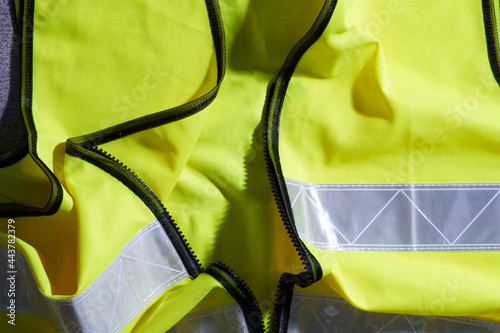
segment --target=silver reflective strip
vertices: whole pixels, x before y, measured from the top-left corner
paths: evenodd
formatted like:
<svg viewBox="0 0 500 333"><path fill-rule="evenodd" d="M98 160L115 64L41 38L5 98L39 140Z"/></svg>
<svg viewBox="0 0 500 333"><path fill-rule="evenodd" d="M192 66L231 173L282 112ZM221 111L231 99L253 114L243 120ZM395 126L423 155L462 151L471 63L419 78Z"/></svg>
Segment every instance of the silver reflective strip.
<svg viewBox="0 0 500 333"><path fill-rule="evenodd" d="M248 329L245 320L244 315L239 305L235 304L233 304L206 310L192 313L186 316L178 323L166 333L248 333Z"/></svg>
<svg viewBox="0 0 500 333"><path fill-rule="evenodd" d="M286 183L293 209L296 226L301 239L316 248L332 250L419 251L432 250L500 250L500 184L372 184L366 185L348 184L344 185L307 183L286 178Z"/></svg>
<svg viewBox="0 0 500 333"><path fill-rule="evenodd" d="M115 259L95 281L80 294L75 297L64 300L58 300L43 296L35 282L25 258L19 253L16 257L16 265L18 272L16 276L16 310L40 316L48 321L57 329L61 326L61 321L65 332L117 332L125 326L152 300L162 292L184 278L189 277L175 249L158 221L154 221L136 234L124 247ZM7 267L7 251L6 247L0 247L1 267ZM3 287L4 292L0 301L0 306L4 312L10 300ZM6 270L0 270L2 284L6 280Z"/></svg>
<svg viewBox="0 0 500 333"><path fill-rule="evenodd" d="M348 333L370 332L377 333L462 333L500 333L500 324L491 322L460 317L449 317L423 316L399 314L390 314L367 312L355 308L342 298L331 295L296 291L293 297L291 308L288 333L304 333L308 332L323 333L337 332Z"/></svg>
<svg viewBox="0 0 500 333"><path fill-rule="evenodd" d="M0 310L13 314L18 313L27 313L44 319L52 325L56 332L64 332L64 328L54 305L47 297L44 297L38 288L26 260L22 254L16 252L14 264L16 273L14 274L15 280L13 286L7 278L11 278L12 274L8 273L8 259L12 259L8 255L8 249L0 245L0 287L2 291L0 299ZM10 304L11 298L15 300L14 307ZM16 297L10 291L12 289ZM9 320L14 318L5 317Z"/></svg>

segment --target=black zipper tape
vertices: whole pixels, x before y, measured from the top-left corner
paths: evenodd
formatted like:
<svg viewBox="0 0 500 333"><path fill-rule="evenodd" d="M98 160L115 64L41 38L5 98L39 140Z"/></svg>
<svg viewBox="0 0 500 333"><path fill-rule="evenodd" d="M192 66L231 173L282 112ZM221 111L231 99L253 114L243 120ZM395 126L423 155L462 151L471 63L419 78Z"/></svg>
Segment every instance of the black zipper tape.
<svg viewBox="0 0 500 333"><path fill-rule="evenodd" d="M284 273L280 279L272 319L272 328L273 332L283 333L287 332L294 286L298 285L302 287L308 286L322 278L322 268L318 261L301 240L296 229L293 213L280 162L279 149L279 128L280 118L287 89L292 75L299 61L307 50L319 39L329 23L337 4L337 0L326 0L319 15L310 29L291 51L276 78L269 86L268 96L269 100L266 104L266 118L264 134L264 150L266 165L270 182L279 212L288 233L304 265L305 272L298 274Z"/></svg>
<svg viewBox="0 0 500 333"><path fill-rule="evenodd" d="M273 332L278 333L286 333L288 329L288 322L289 324L291 306L293 294L294 286L300 284L300 279L297 275L288 273L284 273L281 277L278 286L278 291L276 295L275 304L272 321Z"/></svg>
<svg viewBox="0 0 500 333"><path fill-rule="evenodd" d="M494 0L482 0L482 5L484 22L486 38L487 47L490 66L494 76L498 84L500 85L500 47L498 39L497 25L495 11L495 5Z"/></svg>
<svg viewBox="0 0 500 333"><path fill-rule="evenodd" d="M139 197L153 213L158 220L174 246L191 278L196 278L203 269L198 259L176 223L153 191L137 174L121 162L103 150L96 147L92 148L94 156L90 157L87 152L83 152L81 147L68 143L67 150L68 154L86 161L98 167L104 171L110 174L121 182Z"/></svg>
<svg viewBox="0 0 500 333"><path fill-rule="evenodd" d="M251 333L261 333L265 331L262 313L255 296L246 283L229 267L222 262L216 261L209 266L204 272L214 277L228 292L237 302L241 308L243 312L248 330Z"/></svg>
<svg viewBox="0 0 500 333"><path fill-rule="evenodd" d="M287 88L292 75L300 59L303 55L319 38L328 25L337 3L337 0L327 0L324 5L318 17L311 28L300 41L296 44L287 58L276 79L270 86L271 99L268 107L264 135L264 150L267 169L274 196L282 219L293 243L299 254L307 273L306 279L301 278L299 284L304 287L309 285L318 280L322 277L322 270L320 264L300 239L297 232L290 202L281 168L279 153L279 127L280 117Z"/></svg>

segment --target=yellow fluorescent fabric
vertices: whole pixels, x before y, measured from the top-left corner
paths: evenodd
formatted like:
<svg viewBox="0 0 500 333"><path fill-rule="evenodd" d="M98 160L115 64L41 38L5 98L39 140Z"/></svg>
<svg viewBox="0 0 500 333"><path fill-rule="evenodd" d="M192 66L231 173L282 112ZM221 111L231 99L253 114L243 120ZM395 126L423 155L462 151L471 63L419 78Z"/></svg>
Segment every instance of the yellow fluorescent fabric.
<svg viewBox="0 0 500 333"><path fill-rule="evenodd" d="M456 182L499 182L499 173L492 172L500 159L496 152L500 115L497 111L500 101L499 87L492 74L488 60L481 2L455 4L452 11L448 2L399 0L401 1L340 1L327 29L321 38L302 58L288 88L280 128L280 150L285 177L316 183L433 183Z"/></svg>
<svg viewBox="0 0 500 333"><path fill-rule="evenodd" d="M34 2L32 49L32 75L25 74L23 90L27 97L31 91L31 112L36 133L31 133L33 148L62 185L62 203L54 215L16 218L17 250L25 255L41 293L57 300L76 298L96 282L138 232L157 219L181 256L191 279L185 278L154 298L123 328L122 332L165 332L188 314L241 301L241 285L234 281L224 283L187 265L182 232L204 269L216 260L226 264L246 282L255 295L269 332L279 277L285 272L304 275L304 266L283 225L284 212L277 211L268 177L264 152L266 101L273 82L293 47L311 27L325 1L294 0L286 1L220 0L222 24L210 8L216 1L83 1L39 0ZM419 0L339 0L325 31L300 60L287 88L277 130L282 176L301 182L333 184L500 183L498 148L500 141L500 91L490 64L481 2ZM354 306L366 311L475 317L500 322L499 251L485 251L397 252L321 250L305 242L320 264L325 278L306 290L342 296ZM19 202L43 208L50 194L50 184L29 156L14 165L1 169L0 203ZM193 101L194 108L181 117L153 122L132 133L116 131L116 126L128 122L125 131L139 124L147 117ZM98 131L113 139L86 141L86 135ZM6 245L6 226L2 226L1 244ZM29 3L25 1L25 25L29 20ZM173 228L162 203L179 227ZM212 89L218 89L214 101L208 99ZM220 24L222 40L218 40L216 23ZM25 120L28 125L31 117L25 106Z"/></svg>
<svg viewBox="0 0 500 333"><path fill-rule="evenodd" d="M33 91L33 112L38 134L38 152L43 161L61 178L61 167L64 163L64 142L69 138L89 133L188 102L204 94L215 84L211 81L213 45L204 1L173 1L168 4L137 1L89 2L45 0L35 2L33 58L37 66L33 65L33 81L36 87ZM35 84L44 81L43 85Z"/></svg>
<svg viewBox="0 0 500 333"><path fill-rule="evenodd" d="M198 114L185 119L131 135L100 146L135 171L155 192L176 220L204 267L216 260L226 263L245 280L256 294L258 299L266 302L265 311L270 312L276 286L283 269L300 272L302 268L298 257L287 255L295 251L283 228L273 200L267 177L262 150L263 125L261 119L268 84L281 65L293 45L311 25L323 3L317 2L294 1L292 5L277 2L242 2L236 6L230 1L220 1L222 16L226 37L227 66L224 81L214 102ZM274 15L277 10L283 13L278 21ZM301 19L297 25L293 19L300 15Z"/></svg>
<svg viewBox="0 0 500 333"><path fill-rule="evenodd" d="M37 316L27 314L23 313L17 313L15 320L15 325L12 325L7 322L7 320L3 320L0 324L0 328L3 332L22 333L30 332L45 333L57 333L57 331L45 320ZM8 318L7 315L8 313L2 311L0 313L3 318Z"/></svg>
<svg viewBox="0 0 500 333"><path fill-rule="evenodd" d="M328 257L319 257L324 269L332 274L315 287L322 292L338 293L359 309L367 311L397 313L432 315L469 316L487 320L500 321L500 314L498 310L498 286L497 277L499 273L498 265L493 264L498 260L498 252L458 252L448 253L428 252L424 253L406 252L365 252L337 251L328 253Z"/></svg>
<svg viewBox="0 0 500 333"><path fill-rule="evenodd" d="M284 177L309 183L319 189L322 184L343 184L354 185L379 184L385 187L402 184L478 183L476 185L500 182L500 174L496 170L500 162L498 133L500 129L500 89L490 67L481 2L416 1L406 0L382 1L340 1L327 28L319 40L302 57L289 84L281 114L279 150ZM499 321L500 285L498 281L500 251L458 251L444 246L441 252L404 252L367 246L362 250L338 251L321 250L304 240L319 261L328 284L322 292L339 293L357 307L366 311L463 316ZM322 206L311 204L304 209L317 210L317 220L312 219L307 223L321 225L323 219L333 219L327 201ZM407 215L404 207L400 207L400 228L416 228L416 217ZM361 211L352 211L345 222L354 221ZM370 202L351 202L362 211ZM441 209L460 209L458 200L453 206L442 205ZM389 224L381 231L390 234ZM313 202L319 198L303 197ZM492 217L489 223L496 224L496 218ZM295 221L304 217L295 214ZM422 239L424 245L432 240ZM450 218L450 226L457 222ZM441 202L436 202L436 213ZM499 3L494 3L497 13Z"/></svg>
<svg viewBox="0 0 500 333"><path fill-rule="evenodd" d="M62 205L58 213L49 217L16 219L19 244L23 241L36 251L43 265L35 267L34 276L48 276L50 286L44 285L41 290L48 295L75 295L85 289L107 266L130 238L139 230L153 220L154 216L144 204L118 181L101 170L81 160L65 155L65 142L68 138L98 130L189 101L205 93L213 84L211 77L213 70L213 45L205 3L197 1L172 1L166 10L163 3L145 3L138 1L95 3L68 1L40 1L35 2L33 29L33 115L38 137L37 150L40 157L57 176L65 191ZM43 206L43 190L14 191L14 185L3 183L1 188L13 193L31 192L38 195L34 206ZM18 176L24 165L29 166L24 160L16 165ZM32 203L23 197L21 202Z"/></svg>
<svg viewBox="0 0 500 333"><path fill-rule="evenodd" d="M47 274L51 284L50 289L41 289L44 293L55 296L60 295L75 295L84 290L109 264L132 236L143 227L155 219L153 215L134 194L122 190L122 184L99 169L74 157L66 156L66 167L68 174L66 184L71 191L73 200L78 202L69 213L61 210L55 216L35 218L16 218L16 232L17 238L36 250L44 266L44 274ZM95 193L96 186L102 190L102 196L98 197ZM42 272L34 270L34 276L41 276Z"/></svg>
<svg viewBox="0 0 500 333"><path fill-rule="evenodd" d="M196 306L200 301L212 291L224 288L214 279L210 275L202 274L197 278L182 288L175 290L159 299L148 307L141 316L140 315L123 330L126 332L136 332L140 331L151 332L164 332L181 320L183 316ZM227 294L220 298L228 299ZM170 315L165 315L167 313Z"/></svg>
<svg viewBox="0 0 500 333"><path fill-rule="evenodd" d="M45 294L59 299L79 295L102 273L130 238L155 217L137 196L110 175L87 162L65 154L65 141L69 138L99 130L191 101L214 87L218 69L205 4L201 1L158 3L127 2L113 3L40 1L35 2L33 44L33 116L37 132L37 151L42 161L54 172L64 189L63 204L54 216L17 218L19 244L37 254L28 256L36 280ZM225 82L215 102L197 115L140 132L100 146L136 172L155 192L171 212L205 267L215 260L226 262L249 283L260 301L265 301L265 316L270 317L277 282L283 270L300 272L302 268L291 244L274 205L266 174L262 152L262 111L268 84L283 62L290 49L311 25L322 3L296 1L292 4L243 2L236 6L231 2L221 2L224 27L227 31L227 65ZM163 317L165 308L181 316L192 308L173 306L178 300L173 298L149 319L136 318L130 329L135 330L142 325L164 331L175 316ZM282 19L276 20L275 11L283 11ZM185 291L178 299L192 297ZM228 132L228 123L235 127Z"/></svg>
<svg viewBox="0 0 500 333"><path fill-rule="evenodd" d="M13 165L2 168L2 172L0 175L0 182L2 186L0 190L0 203L17 203L21 202L29 204L36 207L41 207L48 201L51 189L50 184L46 177L32 160L30 156L25 156L22 160Z"/></svg>

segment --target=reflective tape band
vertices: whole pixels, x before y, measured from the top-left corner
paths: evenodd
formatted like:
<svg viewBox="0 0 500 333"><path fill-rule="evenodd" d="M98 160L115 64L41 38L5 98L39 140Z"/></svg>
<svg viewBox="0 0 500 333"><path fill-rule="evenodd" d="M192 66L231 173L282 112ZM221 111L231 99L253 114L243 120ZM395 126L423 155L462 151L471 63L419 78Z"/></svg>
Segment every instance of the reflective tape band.
<svg viewBox="0 0 500 333"><path fill-rule="evenodd" d="M15 265L17 270L16 279L16 311L32 314L46 319L56 330L61 331L63 326L65 332L117 332L125 326L152 300L162 292L188 276L186 271L175 249L158 221L154 221L134 235L113 261L95 281L80 294L70 299L58 300L44 296L38 289L26 260L21 254L17 253ZM7 306L11 300L3 289L0 306L3 311L8 311ZM1 267L7 267L7 248L0 247L0 262ZM5 282L9 275L6 270L0 270L0 279Z"/></svg>
<svg viewBox="0 0 500 333"><path fill-rule="evenodd" d="M231 304L207 310L200 311L189 314L167 332L168 333L239 333L248 333L248 329L246 323L243 312L238 304Z"/></svg>
<svg viewBox="0 0 500 333"><path fill-rule="evenodd" d="M500 323L472 319L461 317L449 317L427 316L365 312L354 307L340 297L324 294L295 291L292 301L288 329L288 333L302 333L306 332L325 333L333 332L354 333L363 332L392 333L396 332L401 333L441 333L456 332L479 333L500 333Z"/></svg>
<svg viewBox="0 0 500 333"><path fill-rule="evenodd" d="M11 314L20 313L27 313L44 319L52 325L56 332L65 332L61 320L53 303L39 291L27 262L23 255L19 253L15 252L14 270L15 274L12 274L5 268L10 267L8 261L13 259L9 255L7 248L0 246L0 265L3 269L0 269L0 286L2 291L0 299L0 310ZM15 299L14 308L11 304L11 299ZM15 317L5 317L9 320ZM14 275L14 280L11 276ZM10 292L11 289L14 293Z"/></svg>
<svg viewBox="0 0 500 333"><path fill-rule="evenodd" d="M500 250L500 184L483 184L479 183L453 184L347 184L343 185L307 183L286 178L287 188L292 206L295 222L300 238L316 248L331 250L419 251L460 250Z"/></svg>

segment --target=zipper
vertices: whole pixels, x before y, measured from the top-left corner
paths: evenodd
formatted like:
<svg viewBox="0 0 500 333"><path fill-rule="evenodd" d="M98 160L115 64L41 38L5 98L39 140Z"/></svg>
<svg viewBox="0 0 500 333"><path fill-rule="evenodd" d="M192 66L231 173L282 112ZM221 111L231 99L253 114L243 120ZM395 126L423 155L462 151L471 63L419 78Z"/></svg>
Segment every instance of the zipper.
<svg viewBox="0 0 500 333"><path fill-rule="evenodd" d="M499 46L495 8L495 0L482 0L482 4L484 24L487 44L488 56L492 72L496 81L500 86L500 44Z"/></svg>
<svg viewBox="0 0 500 333"><path fill-rule="evenodd" d="M263 316L256 298L254 294L246 283L242 280L240 276L233 271L230 267L219 261L216 261L209 266L204 272L215 278L228 292L238 303L243 312L249 333L261 333L265 332Z"/></svg>
<svg viewBox="0 0 500 333"><path fill-rule="evenodd" d="M293 274L287 273L283 273L280 279L278 286L278 290L276 296L275 303L272 320L272 332L279 333L286 333L288 329L288 325L293 294L294 286L300 282L299 278Z"/></svg>
<svg viewBox="0 0 500 333"><path fill-rule="evenodd" d="M157 196L153 191L138 175L123 163L107 152L100 148L93 146L92 151L104 157L126 172L127 174L135 179L134 183L149 193L149 198L154 201L154 205L146 203L150 207L176 249L188 273L192 279L196 278L203 270L200 262L180 229ZM132 189L137 195L137 189Z"/></svg>
<svg viewBox="0 0 500 333"><path fill-rule="evenodd" d="M180 257L188 273L192 279L196 278L203 270L200 262L182 233L180 229L157 196L149 186L133 171L122 162L102 149L96 146L87 149L68 140L66 150L67 154L81 159L96 166L111 175L122 183L141 199L156 217L166 233Z"/></svg>
<svg viewBox="0 0 500 333"><path fill-rule="evenodd" d="M317 41L326 28L332 16L337 4L337 0L326 0L318 16L310 29L293 48L284 63L275 80L270 84L265 107L264 154L268 175L273 194L281 217L289 236L301 259L306 272L297 274L285 273L281 276L274 310L272 327L274 332L287 332L289 314L294 286L306 287L321 279L323 274L321 266L318 261L301 240L296 229L293 213L280 162L279 149L279 122L287 89L292 75L299 61L307 50Z"/></svg>
<svg viewBox="0 0 500 333"><path fill-rule="evenodd" d="M275 81L270 87L268 96L272 98L267 104L267 114L264 135L264 150L266 165L271 186L279 212L289 235L293 243L299 254L307 273L307 277L300 275L300 280L299 285L305 287L319 280L322 276L322 271L319 263L306 247L299 237L295 225L291 205L283 176L279 158L279 121L288 84L295 69L300 59L309 48L321 35L326 28L336 6L338 0L327 0L324 5L318 17L311 28L301 40L296 44L287 58Z"/></svg>

